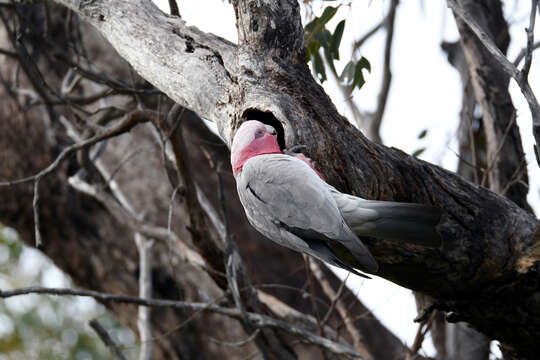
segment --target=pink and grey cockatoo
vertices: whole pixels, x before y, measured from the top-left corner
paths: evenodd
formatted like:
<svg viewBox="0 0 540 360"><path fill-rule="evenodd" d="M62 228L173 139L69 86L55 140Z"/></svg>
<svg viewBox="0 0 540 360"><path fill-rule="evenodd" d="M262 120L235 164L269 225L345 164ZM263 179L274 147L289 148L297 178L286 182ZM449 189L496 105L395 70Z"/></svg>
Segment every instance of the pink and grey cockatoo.
<svg viewBox="0 0 540 360"><path fill-rule="evenodd" d="M283 154L277 142L275 128L255 120L249 120L242 124L234 137L231 150L231 162L240 200L251 225L266 237L283 246L314 257L362 276L356 269L373 274L378 270L377 262L358 236L362 236L413 243L428 246L439 246L440 238L435 229L440 217L440 209L426 205L367 200L340 192L325 182L322 176L316 171L313 163L302 154L292 155Z"/></svg>

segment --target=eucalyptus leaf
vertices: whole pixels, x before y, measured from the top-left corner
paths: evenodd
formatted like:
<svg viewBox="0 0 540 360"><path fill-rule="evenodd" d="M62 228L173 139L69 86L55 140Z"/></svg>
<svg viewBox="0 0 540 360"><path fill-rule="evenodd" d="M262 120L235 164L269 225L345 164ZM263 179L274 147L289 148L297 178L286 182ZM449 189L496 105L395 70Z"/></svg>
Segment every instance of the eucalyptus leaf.
<svg viewBox="0 0 540 360"><path fill-rule="evenodd" d="M317 53L312 54L312 58L314 70L320 82L322 83L327 80L326 73L323 61L318 51Z"/></svg>
<svg viewBox="0 0 540 360"><path fill-rule="evenodd" d="M319 31L315 33L314 32L315 39L319 42L320 46L324 47L329 49L331 47L332 35L326 28L324 28Z"/></svg>
<svg viewBox="0 0 540 360"><path fill-rule="evenodd" d="M327 25L325 24L329 22L336 13L339 7L340 6L336 7L329 6L324 9L323 13L320 17L320 21L322 25Z"/></svg>
<svg viewBox="0 0 540 360"><path fill-rule="evenodd" d="M426 149L427 148L421 148L419 149L418 149L412 153L413 158L414 157L417 157L421 155Z"/></svg>
<svg viewBox="0 0 540 360"><path fill-rule="evenodd" d="M346 65L342 73L339 77L339 81L344 85L348 86L352 84L354 77L354 75L355 65L353 61L349 61Z"/></svg>
<svg viewBox="0 0 540 360"><path fill-rule="evenodd" d="M354 77L352 85L352 87L358 86L359 90L362 87L365 82L364 76L362 72L363 67L361 63L359 62L358 62L355 67L354 73Z"/></svg>
<svg viewBox="0 0 540 360"><path fill-rule="evenodd" d="M371 66L369 60L363 56L362 57L358 63L359 63L361 67L367 69L369 73L370 71L371 73Z"/></svg>
<svg viewBox="0 0 540 360"><path fill-rule="evenodd" d="M334 59L339 60L339 49L343 34L345 25L345 20L341 20L343 21L339 22L334 31L334 34L332 35L330 52Z"/></svg>

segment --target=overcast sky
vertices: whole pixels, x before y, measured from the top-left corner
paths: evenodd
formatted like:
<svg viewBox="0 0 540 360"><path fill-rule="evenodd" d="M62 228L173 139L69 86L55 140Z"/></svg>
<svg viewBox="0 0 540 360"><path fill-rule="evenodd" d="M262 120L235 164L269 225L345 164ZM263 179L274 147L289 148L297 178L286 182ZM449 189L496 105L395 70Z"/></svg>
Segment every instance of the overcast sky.
<svg viewBox="0 0 540 360"><path fill-rule="evenodd" d="M455 154L458 148L455 138L461 103L461 86L458 73L449 65L440 47L440 42L457 40L458 36L453 17L443 1L402 0L398 8L393 47L392 70L393 80L381 131L384 143L411 153L423 146L427 148L420 158L440 165L450 170L455 170L458 158ZM357 291L363 302L408 345L412 344L417 326L411 321L416 315L414 300L410 292L382 279L364 280L352 275L347 284ZM179 1L180 12L186 23L236 42L237 38L233 8L228 2L220 0L190 1ZM339 20L347 19L340 52L345 62L338 66L339 70L350 57L350 45L354 39L360 38L365 32L384 18L388 4L387 0L352 1L350 6L342 6L328 27L333 30ZM516 85L512 82L511 93L518 114L518 121L527 158L531 188L528 199L538 215L540 209L540 170L535 162L532 147L531 117L527 104ZM370 60L373 70L362 90L354 92L354 99L364 111L374 108L381 81L383 45L384 35L380 33L362 47L362 54ZM508 57L513 60L526 42L524 29L528 22L529 1L505 1L505 11L511 24L511 43ZM323 85L340 112L351 119L341 92L330 81ZM540 68L536 59L531 69L530 80L533 89L540 97ZM339 3L313 1L313 8L316 14L320 14L322 7ZM164 11L168 11L167 0L154 0ZM428 136L421 141L416 138L423 129L428 129ZM429 354L433 354L433 347L429 343L424 347ZM535 39L540 38L540 25L535 31ZM337 271L344 277L345 271Z"/></svg>

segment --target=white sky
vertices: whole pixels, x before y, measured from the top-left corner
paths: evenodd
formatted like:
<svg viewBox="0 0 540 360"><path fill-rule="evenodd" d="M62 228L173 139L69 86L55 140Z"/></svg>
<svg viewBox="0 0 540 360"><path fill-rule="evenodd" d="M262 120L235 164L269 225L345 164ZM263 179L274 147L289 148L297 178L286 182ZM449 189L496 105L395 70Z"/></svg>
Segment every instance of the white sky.
<svg viewBox="0 0 540 360"><path fill-rule="evenodd" d="M393 80L381 132L384 143L411 153L421 147L427 147L421 158L455 171L458 159L454 153L458 148L455 138L461 104L461 85L458 73L448 63L439 45L443 40L454 41L458 36L453 18L444 1L405 0L400 2L397 13L392 58L392 68ZM351 275L348 285L357 292L364 303L393 331L408 345L412 344L417 326L411 322L416 315L415 302L410 292L383 279L364 280ZM179 1L180 12L187 23L236 42L237 38L234 13L231 5L223 0L187 1ZM340 51L341 59L350 59L350 44L385 17L388 1L372 0L368 1L352 1L350 6L342 6L327 28L333 30L340 20L347 18L345 30ZM516 85L512 83L510 90L518 115L518 121L528 162L528 168L531 187L528 199L532 206L540 213L540 169L536 164L532 150L531 116L527 104ZM363 111L374 108L381 81L384 35L380 33L362 47L362 54L370 60L373 70L362 90L354 92L354 99ZM509 51L509 57L512 61L525 43L524 29L527 24L530 1L505 1L505 10L510 16L512 42ZM323 85L340 112L352 119L341 93L330 80ZM533 89L540 97L540 68L536 59L533 64L529 78ZM316 14L320 14L323 7L336 4L331 2L313 1L313 8ZM167 0L154 0L164 11L168 12ZM418 141L417 136L425 128L430 132L424 139ZM430 343L423 345L429 356L434 350ZM535 39L540 38L540 26L536 26ZM344 276L345 271L337 270L339 276ZM343 63L338 66L338 70L343 67Z"/></svg>

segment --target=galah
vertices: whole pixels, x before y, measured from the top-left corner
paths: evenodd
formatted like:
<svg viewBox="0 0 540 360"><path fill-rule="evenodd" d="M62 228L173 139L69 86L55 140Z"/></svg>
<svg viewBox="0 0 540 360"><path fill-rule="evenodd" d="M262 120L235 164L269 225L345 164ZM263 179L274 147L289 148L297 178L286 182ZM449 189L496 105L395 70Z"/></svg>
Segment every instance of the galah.
<svg viewBox="0 0 540 360"><path fill-rule="evenodd" d="M250 224L267 238L283 246L314 257L364 277L356 269L370 273L377 273L378 263L358 236L366 236L376 238L409 242L436 247L441 241L435 229L440 217L440 209L425 205L367 200L340 192L325 182L322 176L316 171L313 163L302 154L294 155L283 154L277 142L275 129L256 120L249 120L242 124L234 137L231 150L231 162L239 196Z"/></svg>

